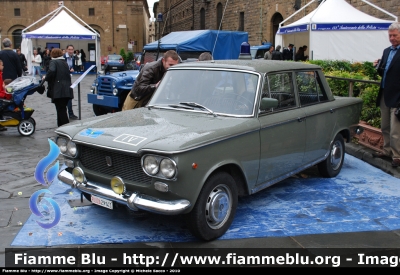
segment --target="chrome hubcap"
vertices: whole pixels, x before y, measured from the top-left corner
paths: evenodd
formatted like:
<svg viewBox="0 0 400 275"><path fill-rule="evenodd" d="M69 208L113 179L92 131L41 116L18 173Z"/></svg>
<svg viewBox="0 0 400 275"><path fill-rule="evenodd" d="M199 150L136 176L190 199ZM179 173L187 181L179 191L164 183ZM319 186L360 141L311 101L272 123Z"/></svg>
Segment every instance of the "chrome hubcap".
<svg viewBox="0 0 400 275"><path fill-rule="evenodd" d="M333 145L332 147L330 161L331 159L331 165L333 170L337 170L340 166L342 162L343 157L342 157L344 152L343 151L342 143L338 141L336 141Z"/></svg>
<svg viewBox="0 0 400 275"><path fill-rule="evenodd" d="M208 197L205 211L207 223L211 228L216 229L221 228L228 218L230 214L232 205L232 199L231 201L232 196L230 190L224 185L219 185L214 188Z"/></svg>

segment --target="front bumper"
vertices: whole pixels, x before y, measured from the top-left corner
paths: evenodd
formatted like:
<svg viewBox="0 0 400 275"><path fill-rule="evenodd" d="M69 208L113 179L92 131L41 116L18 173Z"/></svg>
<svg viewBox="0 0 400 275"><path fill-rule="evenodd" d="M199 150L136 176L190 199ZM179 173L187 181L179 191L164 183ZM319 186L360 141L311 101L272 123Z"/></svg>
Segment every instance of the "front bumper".
<svg viewBox="0 0 400 275"><path fill-rule="evenodd" d="M88 103L94 104L97 105L110 107L117 108L119 107L119 96L111 96L95 94L88 94Z"/></svg>
<svg viewBox="0 0 400 275"><path fill-rule="evenodd" d="M80 184L75 181L72 174L65 170L62 170L58 175L58 179L63 182L86 193L90 194L122 204L128 206L131 210L138 211L139 209L155 213L167 215L175 215L183 213L190 205L190 202L187 200L178 200L170 201L160 200L154 197L148 196L134 192L126 195L119 195L115 193L110 189L105 188L101 186L97 183L89 180L86 184Z"/></svg>

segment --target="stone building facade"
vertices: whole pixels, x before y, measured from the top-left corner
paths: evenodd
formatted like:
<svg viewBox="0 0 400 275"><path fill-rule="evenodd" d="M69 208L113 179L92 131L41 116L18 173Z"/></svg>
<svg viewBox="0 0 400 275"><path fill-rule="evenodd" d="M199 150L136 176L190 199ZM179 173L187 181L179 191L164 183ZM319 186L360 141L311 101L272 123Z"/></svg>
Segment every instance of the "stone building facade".
<svg viewBox="0 0 400 275"><path fill-rule="evenodd" d="M163 18L162 23L156 22L156 39L174 31L209 29L218 29L220 25L222 30L240 30L249 32L249 41L250 45L257 45L265 41L269 41L274 43L275 35L281 22L293 15L296 11L311 1L309 0L200 0L160 0L154 13L157 18L157 14L161 13ZM361 0L345 0L350 4L361 11L375 17L390 20L394 20L392 17ZM400 18L400 0L368 0L368 2ZM316 1L285 22L286 25L291 23L301 18L317 7L320 1ZM226 7L224 3L229 3Z"/></svg>
<svg viewBox="0 0 400 275"><path fill-rule="evenodd" d="M147 0L137 0L133 1L121 0L68 0L64 1L52 0L1 0L0 19L0 30L1 40L7 37L13 41L13 45L16 49L21 43L21 31L29 26L26 32L32 31L42 26L46 23L50 16L32 26L31 25L59 7L62 1L63 5L100 34L101 44L101 55L106 55L109 53L119 53L123 47L127 52L129 49L134 52L140 52L145 44L150 43L149 39L152 37L149 32L150 24L150 15ZM45 47L45 45L32 45L37 46Z"/></svg>
<svg viewBox="0 0 400 275"><path fill-rule="evenodd" d="M103 56L109 53L119 53L121 48L135 52L142 51L143 46L173 31L208 29L218 29L220 25L222 30L243 30L249 33L249 43L254 46L264 41L274 42L275 34L280 23L292 15L300 8L307 4L310 0L176 0L160 0L154 3L153 11L157 19L157 14L162 13L162 22L150 22L150 15L147 0L67 0L63 1L53 0L1 0L0 19L0 35L2 39L6 37L11 38L16 48L21 42L21 31L30 26L28 30L34 30L42 26L48 19L43 20L34 26L32 24L57 8L60 2L99 33L101 37L101 52ZM358 9L372 16L384 19L393 19L392 17L360 0L345 0ZM400 0L367 0L371 3L395 15L400 17ZM289 24L302 17L318 5L318 0L284 23Z"/></svg>

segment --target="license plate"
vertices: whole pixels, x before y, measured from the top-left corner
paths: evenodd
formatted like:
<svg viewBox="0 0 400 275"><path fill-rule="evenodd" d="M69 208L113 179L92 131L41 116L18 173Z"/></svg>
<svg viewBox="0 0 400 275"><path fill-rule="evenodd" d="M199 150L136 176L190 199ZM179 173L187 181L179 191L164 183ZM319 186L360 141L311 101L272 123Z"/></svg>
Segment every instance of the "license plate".
<svg viewBox="0 0 400 275"><path fill-rule="evenodd" d="M112 69L117 69L117 67L112 67Z"/></svg>
<svg viewBox="0 0 400 275"><path fill-rule="evenodd" d="M97 197L93 195L91 195L91 202L95 204L109 209L113 209L113 203L112 201Z"/></svg>
<svg viewBox="0 0 400 275"><path fill-rule="evenodd" d="M97 99L99 100L103 100L104 98L105 97L101 95L97 95Z"/></svg>

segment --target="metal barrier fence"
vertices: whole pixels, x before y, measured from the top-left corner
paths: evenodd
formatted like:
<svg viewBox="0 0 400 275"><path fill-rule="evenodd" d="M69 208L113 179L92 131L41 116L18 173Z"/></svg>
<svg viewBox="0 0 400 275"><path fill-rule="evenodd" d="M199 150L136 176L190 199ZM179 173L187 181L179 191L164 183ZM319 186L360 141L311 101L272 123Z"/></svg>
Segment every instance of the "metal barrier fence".
<svg viewBox="0 0 400 275"><path fill-rule="evenodd" d="M354 83L357 82L368 83L373 84L380 85L380 82L378 81L364 80L348 78L339 77L329 76L325 75L326 78L328 78L340 80L344 80L349 82L349 86L348 93L349 97L352 97L353 95Z"/></svg>

